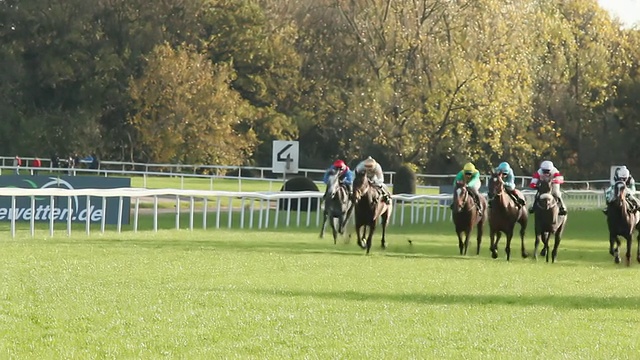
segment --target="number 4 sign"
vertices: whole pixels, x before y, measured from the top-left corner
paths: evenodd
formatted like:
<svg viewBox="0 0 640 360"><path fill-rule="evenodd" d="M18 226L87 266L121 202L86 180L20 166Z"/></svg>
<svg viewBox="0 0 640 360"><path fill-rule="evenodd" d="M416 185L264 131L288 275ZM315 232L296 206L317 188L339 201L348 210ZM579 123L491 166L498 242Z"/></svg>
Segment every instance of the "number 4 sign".
<svg viewBox="0 0 640 360"><path fill-rule="evenodd" d="M273 142L272 165L272 173L298 173L299 153L299 141L285 141L277 140Z"/></svg>

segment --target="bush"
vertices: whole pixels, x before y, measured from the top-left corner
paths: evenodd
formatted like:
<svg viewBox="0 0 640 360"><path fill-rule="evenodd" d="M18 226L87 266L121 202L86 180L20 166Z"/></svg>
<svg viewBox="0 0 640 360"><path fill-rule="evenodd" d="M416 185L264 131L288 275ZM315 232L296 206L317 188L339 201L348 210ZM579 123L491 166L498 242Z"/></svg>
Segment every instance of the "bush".
<svg viewBox="0 0 640 360"><path fill-rule="evenodd" d="M408 165L406 164L399 167L394 177L393 186L393 194L416 194L416 175L413 169Z"/></svg>
<svg viewBox="0 0 640 360"><path fill-rule="evenodd" d="M286 181L280 191L320 191L316 185L311 179L304 177L295 177ZM299 201L300 211L307 211L309 200L311 200L311 211L316 211L318 204L318 198L303 198L301 199L280 199L278 205L280 210L287 210L289 207L289 202L291 202L291 210L297 210Z"/></svg>

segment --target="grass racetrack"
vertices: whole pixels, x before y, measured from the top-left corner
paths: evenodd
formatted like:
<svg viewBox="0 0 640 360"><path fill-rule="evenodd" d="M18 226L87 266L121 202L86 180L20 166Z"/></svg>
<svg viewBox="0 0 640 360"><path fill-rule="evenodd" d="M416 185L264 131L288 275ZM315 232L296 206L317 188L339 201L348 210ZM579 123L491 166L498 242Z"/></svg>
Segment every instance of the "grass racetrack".
<svg viewBox="0 0 640 360"><path fill-rule="evenodd" d="M631 268L614 264L609 250L603 213L573 211L570 215L556 265L519 258L519 240L512 244L513 261L506 263L502 239L499 260L490 259L488 234L484 239L480 256L458 257L457 242L449 222L420 226L390 227L388 233L389 249L381 251L379 231L369 257L354 242L334 244L328 233L320 240L317 228L289 230L168 230L176 225L174 214L161 215L159 231L93 233L86 237L81 226L68 237L60 230L50 239L45 224L33 240L22 225L15 240L10 238L7 222L0 225L0 324L0 359L85 359L89 358L144 359L172 358L189 359L287 359L640 359L640 264L633 262ZM526 244L530 254L533 250L533 224L531 220ZM144 218L140 228L150 228L150 218ZM475 240L469 250L475 254Z"/></svg>

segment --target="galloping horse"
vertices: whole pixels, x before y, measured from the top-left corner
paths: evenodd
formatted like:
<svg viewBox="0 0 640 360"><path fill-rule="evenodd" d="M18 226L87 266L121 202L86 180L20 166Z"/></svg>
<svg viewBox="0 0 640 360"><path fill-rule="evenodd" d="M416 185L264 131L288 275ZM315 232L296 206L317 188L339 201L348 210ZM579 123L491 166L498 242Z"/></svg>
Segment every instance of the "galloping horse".
<svg viewBox="0 0 640 360"><path fill-rule="evenodd" d="M329 217L332 230L334 244L336 244L338 233L342 234L349 217L352 203L347 190L344 186L340 186L339 181L339 174L335 172L328 176L328 182L324 196L324 208L323 212L324 218L320 234L321 239L323 237L327 220ZM338 221L338 225L335 224L336 220Z"/></svg>
<svg viewBox="0 0 640 360"><path fill-rule="evenodd" d="M452 217L459 243L460 255L466 255L469 244L470 235L474 227L477 226L477 250L476 255L479 255L482 238L484 225L486 219L486 212L480 216L477 207L464 182L458 181L454 190L453 198ZM483 202L482 206L486 209L486 202L485 198L481 196L479 201ZM463 240L463 233L464 235L464 243Z"/></svg>
<svg viewBox="0 0 640 360"><path fill-rule="evenodd" d="M609 253L614 257L615 263L620 263L619 251L620 241L617 236L625 238L627 243L626 256L626 265L630 267L630 261L632 242L632 236L634 231L638 226L640 217L636 212L631 213L627 210L630 208L626 199L628 189L623 181L617 181L614 186L614 199L608 203L607 219L607 223L609 231L609 236L610 246ZM638 250L637 259L640 263L640 234L638 234ZM616 245L614 248L614 242Z"/></svg>
<svg viewBox="0 0 640 360"><path fill-rule="evenodd" d="M535 233L536 235L534 253L534 257L537 261L537 252L540 241L543 241L543 248L540 253L541 257L546 255L546 262L549 262L549 240L552 234L554 234L554 247L552 253L552 263L554 263L557 257L557 252L565 226L567 219L567 215L559 215L559 207L557 201L551 192L551 187L549 182L541 178L537 184L538 196L535 201Z"/></svg>
<svg viewBox="0 0 640 360"><path fill-rule="evenodd" d="M355 178L353 185L353 201L355 205L355 214L356 232L358 244L361 248L366 249L366 253L369 253L372 243L372 239L378 219L381 218L382 230L382 238L381 243L384 250L386 247L386 239L385 241L386 228L389 222L392 210L392 205L384 202L380 193L370 182L364 172L357 172ZM368 226L369 229L365 244L365 231Z"/></svg>
<svg viewBox="0 0 640 360"><path fill-rule="evenodd" d="M505 249L508 261L510 260L511 242L516 224L520 223L521 251L522 258L527 258L528 254L525 249L524 238L528 221L528 213L525 206L519 206L516 202L504 189L504 181L500 173L491 173L489 181L489 207L490 249L492 253L492 258L496 259L498 256L497 248L502 232L506 235L507 241Z"/></svg>

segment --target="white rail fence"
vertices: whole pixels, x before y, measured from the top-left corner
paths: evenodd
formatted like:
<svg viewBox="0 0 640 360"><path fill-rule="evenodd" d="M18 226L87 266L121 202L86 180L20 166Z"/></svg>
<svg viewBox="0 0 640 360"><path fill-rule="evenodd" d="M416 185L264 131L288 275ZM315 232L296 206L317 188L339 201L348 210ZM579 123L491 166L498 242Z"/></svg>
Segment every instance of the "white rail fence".
<svg viewBox="0 0 640 360"><path fill-rule="evenodd" d="M34 171L54 171L71 175L81 174L85 175L116 176L138 176L143 177L143 187L146 187L147 176L160 177L180 177L180 188L184 190L184 179L194 178L209 179L210 183L210 190L214 190L214 178L238 180L238 191L242 191L242 180L253 180L268 181L273 186L279 187L282 181L281 174L273 174L270 167L235 166L186 164L162 164L110 161L100 161L98 169L78 168L71 169L63 168L51 168L51 159L41 159L42 168L35 168L28 166L34 158L26 157L21 159L26 163L20 167L21 174L30 173ZM415 174L419 181L426 186L419 187L434 187L434 185L447 185L453 182L456 174ZM566 181L567 186L589 189L595 189L609 185L610 179L579 180L570 180ZM14 157L0 156L0 175L15 173L16 169L13 165ZM300 168L297 175L308 177L320 182L325 169ZM521 187L526 187L531 180L531 176L516 176L516 182ZM384 174L386 183L391 186L394 182L395 172L387 170ZM200 174L196 173L198 169L208 169L212 174ZM482 175L486 185L488 181L488 175ZM224 174L237 171L233 176Z"/></svg>
<svg viewBox="0 0 640 360"><path fill-rule="evenodd" d="M125 201L131 201L131 219L130 230L138 232L140 220L144 210L140 206L142 202L151 203L152 231L158 232L159 216L162 212L159 206L160 201L175 201L175 207L168 210L175 214L175 229L181 229L181 215L183 211L188 214L188 230L194 230L195 219L200 216L202 229L219 228L259 229L305 227L318 227L322 224L321 199L323 194L319 192L283 192L271 193L181 190L173 189L151 189L131 188L107 189L77 189L73 190L50 188L42 189L0 188L0 197L11 197L11 207L3 217L9 219L11 236L15 237L18 230L18 211L15 200L19 197L27 197L31 199L29 214L23 213L22 219L28 220L30 236L34 238L37 228L35 220L36 206L36 199L48 198L49 209L54 209L47 215L49 236L54 236L55 223L66 223L66 234L70 237L73 227L72 214L84 213L84 230L87 235L91 234L92 224L91 220L98 220L101 234L106 231L105 219L107 198L118 197L118 220L115 228L117 232L122 232L126 225L122 223ZM449 194L438 195L393 195L394 207L391 224L395 226L426 224L451 220L451 212L448 205L453 197ZM564 193L564 198L568 208L572 210L584 210L604 207L604 192L584 190L569 190ZM101 217L90 216L88 209L92 207L90 197L100 198ZM83 196L87 198L86 209L73 209L73 198ZM298 200L298 206L303 199L307 199L307 209L293 208L291 200ZM525 196L531 201L535 194L526 191ZM186 200L190 206L185 210L180 204ZM279 204L282 200L286 204L282 210ZM61 217L61 212L67 215ZM66 221L58 220L63 217Z"/></svg>

